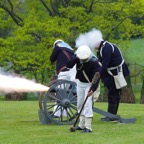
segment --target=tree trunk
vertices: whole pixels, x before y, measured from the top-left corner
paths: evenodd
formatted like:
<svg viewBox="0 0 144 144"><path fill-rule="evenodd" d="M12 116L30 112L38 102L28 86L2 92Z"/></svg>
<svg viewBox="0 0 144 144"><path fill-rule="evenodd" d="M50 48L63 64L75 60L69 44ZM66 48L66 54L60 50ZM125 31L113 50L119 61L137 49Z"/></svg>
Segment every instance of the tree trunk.
<svg viewBox="0 0 144 144"><path fill-rule="evenodd" d="M130 76L129 75L126 79L127 83L127 86L122 89L121 96L121 102L128 103L135 103L135 97L133 93L132 88Z"/></svg>
<svg viewBox="0 0 144 144"><path fill-rule="evenodd" d="M142 85L141 94L140 103L143 104L144 104L144 77L142 75Z"/></svg>
<svg viewBox="0 0 144 144"><path fill-rule="evenodd" d="M9 93L5 95L5 100L8 101L16 101L27 100L27 96L26 93L18 93L14 92L16 93Z"/></svg>
<svg viewBox="0 0 144 144"><path fill-rule="evenodd" d="M107 102L108 100L108 90L105 86L104 88L104 92L102 100L103 102Z"/></svg>

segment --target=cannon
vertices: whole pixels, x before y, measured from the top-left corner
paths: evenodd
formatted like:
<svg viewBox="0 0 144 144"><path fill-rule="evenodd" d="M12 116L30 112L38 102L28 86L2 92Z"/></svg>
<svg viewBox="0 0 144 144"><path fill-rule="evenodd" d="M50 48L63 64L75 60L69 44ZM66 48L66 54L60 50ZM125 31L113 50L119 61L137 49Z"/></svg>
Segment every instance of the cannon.
<svg viewBox="0 0 144 144"><path fill-rule="evenodd" d="M77 109L76 105L77 103L76 84L75 82L64 80L53 80L55 81L51 81L48 85L49 89L46 93L40 93L39 98L39 112L38 110L40 122L43 124L48 124L52 122L56 124L63 125L73 124L75 119L77 115ZM54 116L57 111L60 111L61 115L58 117ZM62 114L65 110L66 116L63 116ZM54 109L55 107L55 111Z"/></svg>
<svg viewBox="0 0 144 144"><path fill-rule="evenodd" d="M65 80L53 80L47 85L49 88L50 89L46 92L40 93L39 98L39 108L38 113L41 124L47 124L54 123L60 125L70 125L75 123L76 118L78 114L77 109L77 100L76 83L71 81ZM93 111L101 115L106 116L110 118L114 119L121 123L134 123L136 120L136 118L123 118L118 115L115 115L108 112L106 112L98 108L94 107L93 106ZM59 110L61 115L59 117L56 117L55 114ZM63 113L64 112L67 114L64 116L62 115Z"/></svg>

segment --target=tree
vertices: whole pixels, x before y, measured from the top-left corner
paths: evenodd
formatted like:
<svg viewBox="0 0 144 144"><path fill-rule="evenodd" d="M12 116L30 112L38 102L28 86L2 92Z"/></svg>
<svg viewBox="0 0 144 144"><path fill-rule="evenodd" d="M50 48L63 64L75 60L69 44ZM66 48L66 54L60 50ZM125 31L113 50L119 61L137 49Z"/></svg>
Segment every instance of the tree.
<svg viewBox="0 0 144 144"><path fill-rule="evenodd" d="M57 39L62 39L69 43L74 49L75 45L75 40L80 33L86 32L95 27L101 30L103 34L104 39L109 40L115 43L119 44L123 44L122 50L126 50L125 42L132 37L143 36L144 32L143 22L144 22L143 16L144 12L143 8L144 4L143 0L100 0L39 0L35 1L27 0L19 0L15 1L5 0L1 0L0 5L0 17L1 21L0 26L0 51L1 49L0 58L1 56L0 64L5 70L12 71L20 75L25 75L27 78L36 79L36 81L47 84L54 70L54 65L51 65L49 59L52 49L53 42Z"/></svg>
<svg viewBox="0 0 144 144"><path fill-rule="evenodd" d="M144 76L142 74L142 87L141 92L140 103L143 104L144 104Z"/></svg>

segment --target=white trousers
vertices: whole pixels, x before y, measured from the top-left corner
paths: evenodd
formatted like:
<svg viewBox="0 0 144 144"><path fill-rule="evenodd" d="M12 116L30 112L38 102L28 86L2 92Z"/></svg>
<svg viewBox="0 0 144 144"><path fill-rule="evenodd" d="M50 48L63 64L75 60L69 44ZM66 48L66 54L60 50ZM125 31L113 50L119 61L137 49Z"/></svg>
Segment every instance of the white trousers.
<svg viewBox="0 0 144 144"><path fill-rule="evenodd" d="M63 79L71 81L76 82L75 75L76 77L76 66L73 67L73 68L68 71L60 72L58 75L58 79Z"/></svg>
<svg viewBox="0 0 144 144"><path fill-rule="evenodd" d="M87 96L87 94L90 88L91 84L92 83L83 83L78 80L77 81L77 108L79 113L81 109L85 99ZM92 97L93 96L89 96L82 111L81 115L84 115L86 117L93 117L92 102L93 104Z"/></svg>
<svg viewBox="0 0 144 144"><path fill-rule="evenodd" d="M58 75L58 79L68 80L71 81L76 82L75 76L76 74L76 67L74 67L68 71L60 72ZM54 106L54 110L55 114L54 112L54 115L60 117L61 113L61 109L60 111L61 108L55 112L55 109L56 111L57 106L58 105ZM67 113L64 109L62 115L63 116L67 116Z"/></svg>
<svg viewBox="0 0 144 144"><path fill-rule="evenodd" d="M92 118L86 117L82 115L80 115L79 121L79 125L78 126L83 129L86 128L92 131L91 122L92 124Z"/></svg>

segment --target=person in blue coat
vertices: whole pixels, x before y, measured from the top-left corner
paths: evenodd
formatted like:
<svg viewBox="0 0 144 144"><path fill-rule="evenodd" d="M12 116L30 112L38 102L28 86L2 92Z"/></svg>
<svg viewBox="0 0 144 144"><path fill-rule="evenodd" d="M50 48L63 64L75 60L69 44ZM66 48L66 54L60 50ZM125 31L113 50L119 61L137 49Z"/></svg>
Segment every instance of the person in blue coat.
<svg viewBox="0 0 144 144"><path fill-rule="evenodd" d="M121 52L117 45L110 42L106 41L103 40L101 32L97 30L93 31L95 32L94 37L95 35L95 40L94 44L96 49L97 49L97 56L102 65L99 71L99 74L103 83L104 83L104 86L106 86L108 90L108 112L112 113L113 114L117 114L120 101L121 88L117 88L115 83L114 76L116 76L117 75L119 70L122 70L123 76L126 77L130 74L130 72ZM112 121L115 119L111 119L107 117L101 118L102 121Z"/></svg>
<svg viewBox="0 0 144 144"><path fill-rule="evenodd" d="M98 50L97 57L98 55L99 60L102 64L102 68L101 66L99 73L100 73L100 76L104 84L107 87L108 91L108 112L112 113L113 114L117 114L118 109L119 105L120 99L121 88L117 89L115 83L114 78L113 76L117 75L118 69L121 68L122 68L122 70L124 77L127 77L130 73L129 69L128 69L127 65L124 60L121 52L119 48L114 44L107 41L102 41L104 40L100 41L97 47L96 47ZM110 119L106 117L101 119L103 121L113 121L113 119Z"/></svg>
<svg viewBox="0 0 144 144"><path fill-rule="evenodd" d="M63 41L64 40L59 39L55 41L53 45L53 50L50 57L50 61L53 63L56 63L56 68L58 79L61 79L73 81L75 82L75 78L76 70L74 68L72 69L67 68L66 65L68 61L74 54L74 52L70 45ZM55 105L57 106L54 106L54 117L56 118L62 116L60 115L65 116L67 116L67 114L65 110L64 109L62 114L61 115L61 110L59 109L61 109L59 105Z"/></svg>
<svg viewBox="0 0 144 144"><path fill-rule="evenodd" d="M56 70L58 75L58 79L65 79L70 80L69 70L66 66L67 62L74 54L74 52L70 45L65 42L62 40L59 39L55 41L53 45L53 50L50 57L50 61L53 63L56 62Z"/></svg>

